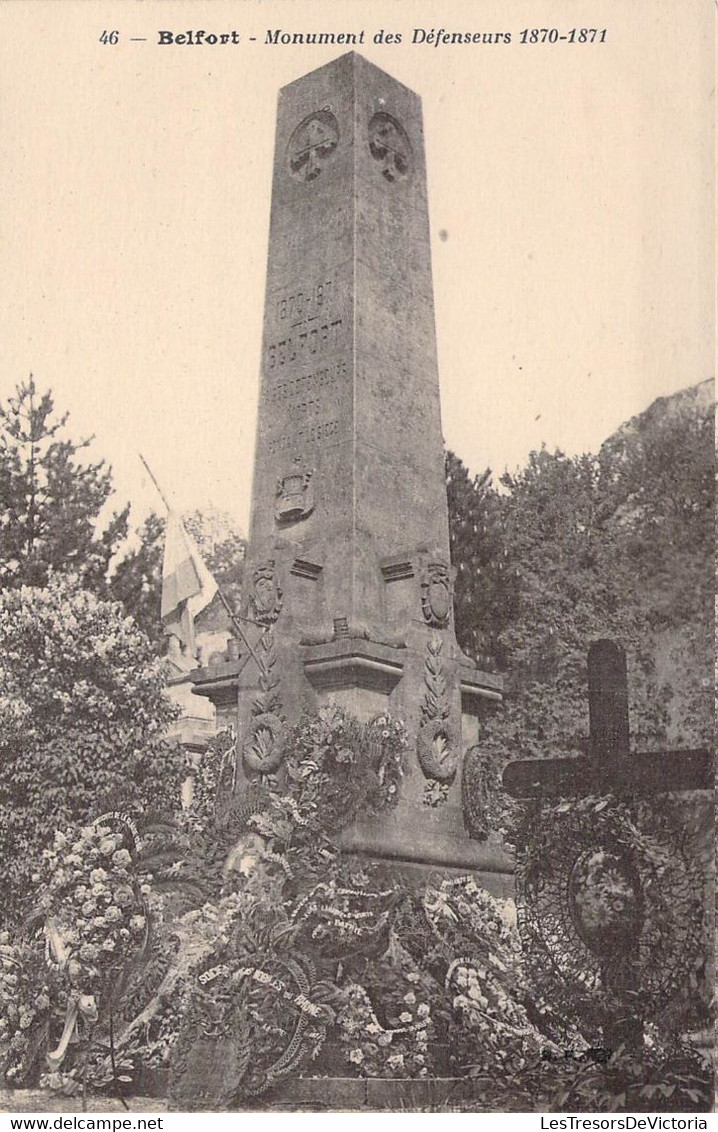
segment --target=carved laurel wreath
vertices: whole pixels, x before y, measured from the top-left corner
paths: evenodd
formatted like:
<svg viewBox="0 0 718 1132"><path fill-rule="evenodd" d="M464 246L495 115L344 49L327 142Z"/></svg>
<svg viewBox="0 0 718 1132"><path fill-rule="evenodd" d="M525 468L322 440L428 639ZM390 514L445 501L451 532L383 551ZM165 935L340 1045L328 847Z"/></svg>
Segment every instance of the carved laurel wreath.
<svg viewBox="0 0 718 1132"><path fill-rule="evenodd" d="M458 744L456 735L449 721L449 704L441 654L443 643L441 637L435 636L427 642L427 652L425 660L425 693L421 710L422 720L417 737L417 757L422 771L427 779L449 784L454 780L458 767Z"/></svg>
<svg viewBox="0 0 718 1132"><path fill-rule="evenodd" d="M417 738L417 758L425 776L436 781L450 783L454 779L457 770L456 751L456 737L453 729L446 719L435 719L428 722L420 728Z"/></svg>
<svg viewBox="0 0 718 1132"><path fill-rule="evenodd" d="M284 760L286 741L286 726L281 716L280 680L278 673L278 656L273 632L267 631L260 641L260 692L252 706L253 717L250 724L249 732L243 743L243 760L245 768L249 773L268 775L276 771Z"/></svg>

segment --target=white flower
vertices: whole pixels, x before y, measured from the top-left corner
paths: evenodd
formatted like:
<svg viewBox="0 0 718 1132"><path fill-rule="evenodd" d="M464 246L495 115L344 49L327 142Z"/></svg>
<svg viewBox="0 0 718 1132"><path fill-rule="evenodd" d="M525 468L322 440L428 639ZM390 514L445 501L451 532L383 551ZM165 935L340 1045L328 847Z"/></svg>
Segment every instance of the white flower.
<svg viewBox="0 0 718 1132"><path fill-rule="evenodd" d="M400 1052L389 1056L387 1059L387 1065L393 1069L403 1068L404 1064L404 1056Z"/></svg>
<svg viewBox="0 0 718 1132"><path fill-rule="evenodd" d="M409 1005L413 1005L416 1001L416 996L414 992L410 990L403 998L403 1002Z"/></svg>
<svg viewBox="0 0 718 1132"><path fill-rule="evenodd" d="M417 1015L421 1018L425 1018L429 1016L430 1012L430 1008L428 1004L423 1003L418 1006Z"/></svg>
<svg viewBox="0 0 718 1132"><path fill-rule="evenodd" d="M359 1047L349 1051L349 1059L352 1063L356 1064L360 1064L364 1061L364 1056L363 1052Z"/></svg>
<svg viewBox="0 0 718 1132"><path fill-rule="evenodd" d="M411 1023L413 1019L413 1017L411 1013L404 1011L399 1016L399 1021L404 1024Z"/></svg>

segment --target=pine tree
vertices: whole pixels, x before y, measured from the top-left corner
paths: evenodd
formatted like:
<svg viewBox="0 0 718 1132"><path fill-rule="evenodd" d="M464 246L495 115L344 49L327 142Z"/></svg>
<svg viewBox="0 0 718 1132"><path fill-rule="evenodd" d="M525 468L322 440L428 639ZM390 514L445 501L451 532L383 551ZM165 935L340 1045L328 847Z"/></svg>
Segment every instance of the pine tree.
<svg viewBox="0 0 718 1132"><path fill-rule="evenodd" d="M108 568L112 558L126 536L129 506L114 514L99 528L100 515L113 490L111 471L104 462L82 463L77 455L91 443L91 438L77 442L65 437L66 414L57 416L51 391L39 394L32 377L18 386L6 405L0 405L0 590L24 585L45 586L52 571L77 574L85 587L102 596L106 593Z"/></svg>

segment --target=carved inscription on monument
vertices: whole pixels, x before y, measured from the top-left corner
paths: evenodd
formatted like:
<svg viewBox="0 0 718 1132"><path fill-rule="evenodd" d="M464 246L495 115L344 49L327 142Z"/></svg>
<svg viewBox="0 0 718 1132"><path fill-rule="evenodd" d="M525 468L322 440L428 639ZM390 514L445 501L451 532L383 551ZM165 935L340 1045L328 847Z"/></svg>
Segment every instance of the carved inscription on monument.
<svg viewBox="0 0 718 1132"><path fill-rule="evenodd" d="M329 279L316 282L307 287L296 287L284 290L276 300L274 308L276 335L267 345L265 362L268 373L280 373L293 364L314 363L317 357L330 353L344 342L344 320L335 280Z"/></svg>
<svg viewBox="0 0 718 1132"><path fill-rule="evenodd" d="M270 454L289 451L308 445L314 446L320 442L336 438L339 432L340 424L339 419L332 419L270 439L267 446Z"/></svg>
<svg viewBox="0 0 718 1132"><path fill-rule="evenodd" d="M269 454L288 453L336 439L347 408L346 401L351 366L347 351L350 344L345 314L348 307L347 286L329 272L309 282L298 282L283 288L273 296L267 312L267 344L265 350L265 377L266 399L269 411L266 421Z"/></svg>

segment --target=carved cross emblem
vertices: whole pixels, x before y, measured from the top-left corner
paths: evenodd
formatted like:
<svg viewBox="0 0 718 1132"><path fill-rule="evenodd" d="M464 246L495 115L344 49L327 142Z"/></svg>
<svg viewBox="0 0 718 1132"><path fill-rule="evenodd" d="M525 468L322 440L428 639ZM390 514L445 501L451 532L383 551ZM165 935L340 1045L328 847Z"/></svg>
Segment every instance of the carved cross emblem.
<svg viewBox="0 0 718 1132"><path fill-rule="evenodd" d="M339 131L336 119L328 110L322 110L303 120L291 136L288 148L288 160L291 173L296 179L308 182L314 180L321 174L324 162L334 153L338 144Z"/></svg>
<svg viewBox="0 0 718 1132"><path fill-rule="evenodd" d="M382 164L382 176L391 183L407 176L410 167L411 153L410 144L402 127L389 115L384 112L378 112L373 117L369 125L369 148L374 159Z"/></svg>

